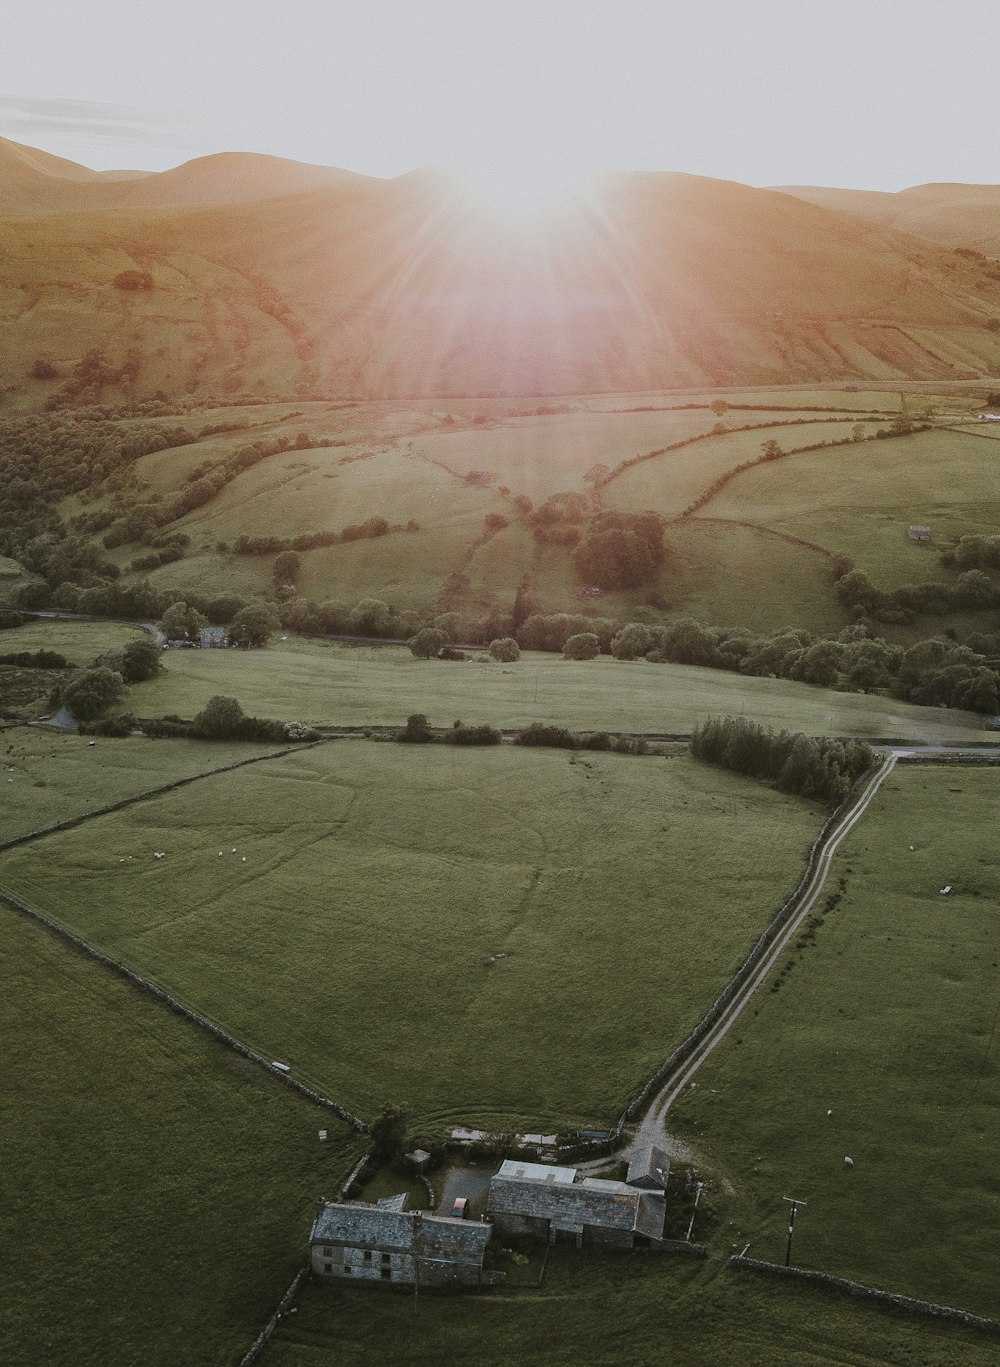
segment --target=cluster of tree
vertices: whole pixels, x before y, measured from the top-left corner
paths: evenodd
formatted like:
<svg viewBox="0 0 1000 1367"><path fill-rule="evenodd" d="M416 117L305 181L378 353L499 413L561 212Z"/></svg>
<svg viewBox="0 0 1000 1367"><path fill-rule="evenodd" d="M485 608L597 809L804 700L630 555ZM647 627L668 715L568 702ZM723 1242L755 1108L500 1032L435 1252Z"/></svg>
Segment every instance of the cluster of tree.
<svg viewBox="0 0 1000 1367"><path fill-rule="evenodd" d="M193 738L208 740L288 740L307 741L317 739L316 733L301 723L246 716L239 701L231 696L215 695L195 716L190 727L190 734Z"/></svg>
<svg viewBox="0 0 1000 1367"><path fill-rule="evenodd" d="M25 651L0 654L0 665L39 669L58 670L66 669L71 667L71 663L60 653L49 650L43 649L33 652Z"/></svg>
<svg viewBox="0 0 1000 1367"><path fill-rule="evenodd" d="M486 724L469 726L459 720L455 721L452 728L436 738L426 715L417 713L409 716L405 727L397 736L397 740L402 743L429 743L437 741L460 745L489 746L500 744L503 739L500 731Z"/></svg>
<svg viewBox="0 0 1000 1367"><path fill-rule="evenodd" d="M961 570L995 568L1000 567L1000 536L971 534L960 537L955 547L942 551L940 558L942 563L948 566L953 566Z"/></svg>
<svg viewBox="0 0 1000 1367"><path fill-rule="evenodd" d="M652 580L664 559L663 534L665 519L655 511L648 510L637 513L611 511L599 513L591 521L587 535L574 550L573 559L577 573L583 582L611 590L638 587Z"/></svg>
<svg viewBox="0 0 1000 1367"><path fill-rule="evenodd" d="M1000 712L1000 673L985 662L986 649L981 653L966 644L962 645L948 640L932 639L916 643L904 653L899 663L894 689L896 695L908 701L924 705L943 705L991 715ZM996 659L997 638L993 637L987 649Z"/></svg>
<svg viewBox="0 0 1000 1367"><path fill-rule="evenodd" d="M873 765L875 757L870 747L858 740L817 739L782 730L779 734L744 717L710 718L696 727L691 738L691 753L698 760L766 781L783 791L834 804L842 801L855 781Z"/></svg>
<svg viewBox="0 0 1000 1367"><path fill-rule="evenodd" d="M526 507L515 500L515 504L525 513L525 519L537 541L572 546L576 546L582 538L582 527L591 511L589 501L581 492L557 492L548 497L544 503L532 511L530 500L526 500Z"/></svg>
<svg viewBox="0 0 1000 1367"><path fill-rule="evenodd" d="M932 581L913 585L904 585L891 591L879 590L862 570L852 569L836 580L837 597L848 607L885 623L912 623L918 615L946 615L956 612L977 611L1000 606L1000 591L981 569L966 569L952 585Z"/></svg>
<svg viewBox="0 0 1000 1367"><path fill-rule="evenodd" d="M231 616L226 634L227 645L262 647L279 628L281 624L276 607L262 600L244 604ZM201 628L208 625L208 619L196 606L186 601L177 601L168 607L157 625L166 640L196 642L199 638Z"/></svg>
<svg viewBox="0 0 1000 1367"><path fill-rule="evenodd" d="M604 732L577 734L564 727L552 724L534 722L515 737L515 743L521 745L575 750L604 751L631 754L648 754L648 744L642 736L614 735Z"/></svg>

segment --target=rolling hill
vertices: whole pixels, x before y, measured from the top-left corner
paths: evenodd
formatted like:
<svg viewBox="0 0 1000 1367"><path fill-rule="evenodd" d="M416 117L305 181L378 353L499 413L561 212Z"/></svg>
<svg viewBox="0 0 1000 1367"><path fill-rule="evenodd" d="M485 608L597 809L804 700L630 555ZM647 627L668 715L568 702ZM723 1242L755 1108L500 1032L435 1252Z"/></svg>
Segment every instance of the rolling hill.
<svg viewBox="0 0 1000 1367"><path fill-rule="evenodd" d="M781 187L785 192L821 207L922 237L954 248L963 247L994 256L1000 255L1000 185L932 183L913 187L895 193L805 186Z"/></svg>
<svg viewBox="0 0 1000 1367"><path fill-rule="evenodd" d="M979 262L922 239L775 191L674 173L605 176L581 199L539 224L512 224L489 212L455 181L429 170L385 181L270 158L233 154L202 158L161 174L114 178L8 143L0 143L0 320L0 378L10 405L22 410L95 399L118 403L134 397L292 397L562 394L868 378L881 381L974 378L1000 373L1000 282Z"/></svg>

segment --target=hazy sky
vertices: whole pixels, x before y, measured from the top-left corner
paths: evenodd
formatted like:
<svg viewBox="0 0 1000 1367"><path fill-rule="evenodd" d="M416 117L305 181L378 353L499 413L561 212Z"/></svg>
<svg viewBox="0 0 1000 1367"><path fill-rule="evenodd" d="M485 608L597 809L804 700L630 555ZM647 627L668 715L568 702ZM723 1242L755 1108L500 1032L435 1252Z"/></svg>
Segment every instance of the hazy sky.
<svg viewBox="0 0 1000 1367"><path fill-rule="evenodd" d="M615 0L227 0L4 0L0 69L0 134L93 166L161 169L209 152L247 149L389 177L432 162L456 165L501 181L563 180L597 169L676 169L757 184L811 183L890 189L931 180L1000 182L997 108L1000 0Z"/></svg>

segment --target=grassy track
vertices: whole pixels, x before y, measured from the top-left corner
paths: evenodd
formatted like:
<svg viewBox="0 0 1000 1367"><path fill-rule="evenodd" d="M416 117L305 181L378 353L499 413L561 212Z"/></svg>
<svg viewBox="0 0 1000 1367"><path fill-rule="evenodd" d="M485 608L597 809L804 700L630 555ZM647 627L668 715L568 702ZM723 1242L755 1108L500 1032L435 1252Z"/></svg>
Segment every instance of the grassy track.
<svg viewBox="0 0 1000 1367"><path fill-rule="evenodd" d="M1000 896L994 821L1000 789L996 770L899 765L834 861L833 880L845 879L846 894L815 935L785 960L794 967L777 992L764 992L757 1006L699 1074L698 1084L671 1110L670 1127L720 1164L733 1186L732 1210L760 1258L781 1258L784 1249L783 1193L808 1199L796 1232L796 1259L803 1264L988 1314L1000 1313L994 1272L1000 1253L1000 1162L994 1141L1000 1116L996 1087L1000 930L995 912ZM949 883L956 891L945 899L938 890Z"/></svg>
<svg viewBox="0 0 1000 1367"><path fill-rule="evenodd" d="M353 1110L369 1116L386 1097L407 1102L415 1119L571 1122L615 1119L628 1096L707 1007L796 878L822 814L815 807L689 761L501 749L475 752L344 742L236 771L57 835L0 858L0 881L166 986L264 1052L286 1060Z"/></svg>
<svg viewBox="0 0 1000 1367"><path fill-rule="evenodd" d="M283 1322L267 1351L273 1367L359 1367L390 1361L400 1367L435 1367L441 1363L479 1362L488 1367L515 1367L527 1361L562 1367L714 1367L880 1367L884 1364L931 1367L993 1367L997 1341L957 1326L878 1310L817 1289L736 1275L684 1260L610 1257L559 1248L549 1257L543 1289L503 1290L472 1298L422 1297L416 1317L410 1297L372 1295L359 1288L310 1287L304 1292L299 1313Z"/></svg>
<svg viewBox="0 0 1000 1367"><path fill-rule="evenodd" d="M972 714L917 707L877 696L842 693L784 681L757 679L700 668L616 661L606 656L586 663L572 663L550 653L527 653L513 666L484 660L462 663L415 660L406 648L347 647L293 638L256 652L210 651L174 652L165 657L166 671L156 680L134 687L128 705L141 715L194 714L214 693L237 695L247 713L350 724L400 724L414 711L423 711L437 724L448 725L457 718L521 727L535 720L555 721L577 729L686 733L707 715L744 712L762 722L808 733L967 739L982 735L982 720Z"/></svg>
<svg viewBox="0 0 1000 1367"><path fill-rule="evenodd" d="M5 1258L0 1354L7 1367L76 1367L80 1364L212 1367L239 1360L302 1261L313 1201L319 1192L333 1192L350 1166L357 1142L327 1109L316 1107L15 912L0 906L0 948L5 966L0 1011L5 1080L0 1095L0 1168L7 1177L0 1221ZM317 1140L321 1126L332 1136L325 1145Z"/></svg>

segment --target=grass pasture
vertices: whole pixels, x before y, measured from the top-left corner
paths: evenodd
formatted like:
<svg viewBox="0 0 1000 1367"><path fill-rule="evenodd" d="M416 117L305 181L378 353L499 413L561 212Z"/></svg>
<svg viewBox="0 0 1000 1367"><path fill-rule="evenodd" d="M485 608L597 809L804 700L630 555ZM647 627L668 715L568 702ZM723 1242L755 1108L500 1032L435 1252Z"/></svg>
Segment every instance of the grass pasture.
<svg viewBox="0 0 1000 1367"><path fill-rule="evenodd" d="M90 1363L114 1367L213 1367L240 1360L302 1262L315 1196L338 1188L357 1150L356 1141L332 1113L307 1101L24 917L0 906L0 944L5 970L0 1006L5 1081L0 1096L0 1165L7 1178L0 1220L5 1256L0 1356L8 1367L76 1367ZM320 1144L317 1129L326 1127L331 1139Z"/></svg>
<svg viewBox="0 0 1000 1367"><path fill-rule="evenodd" d="M962 1327L876 1309L817 1288L729 1273L688 1259L616 1257L556 1247L548 1257L543 1288L518 1292L503 1288L475 1298L422 1297L416 1316L409 1296L374 1296L356 1287L309 1286L299 1301L299 1313L284 1320L267 1349L273 1367L369 1367L371 1363L392 1362L395 1367L430 1367L477 1362L486 1367L517 1367L526 1362L563 1367L713 1367L725 1362L737 1367L958 1367L993 1367L997 1341Z"/></svg>
<svg viewBox="0 0 1000 1367"><path fill-rule="evenodd" d="M705 515L748 519L797 535L848 555L881 587L892 588L902 583L955 577L941 567L933 547L907 541L907 527L912 524L930 525L933 542L940 546L968 533L993 533L1000 518L999 448L973 432L929 431L907 437L811 452L755 468L736 477L704 510Z"/></svg>
<svg viewBox="0 0 1000 1367"><path fill-rule="evenodd" d="M279 748L275 745L241 742L211 744L186 740L157 741L140 738L121 739L99 738L93 746L77 735L38 728L15 728L0 734L0 842L82 814L183 778Z"/></svg>
<svg viewBox="0 0 1000 1367"><path fill-rule="evenodd" d="M733 1194L728 1203L756 1257L782 1261L787 1210L783 1194L808 1200L796 1224L795 1262L987 1315L1000 1315L995 1271L1000 1254L1000 1160L995 1142L1000 1113L996 1084L1000 974L1000 867L997 862L995 820L1000 794L1000 771L982 768L900 765L834 859L832 887L845 882L844 898L817 928L815 942L793 950L780 990L764 991L669 1115L670 1130L690 1142L723 1174ZM943 898L938 890L949 883L955 892Z"/></svg>
<svg viewBox="0 0 1000 1367"><path fill-rule="evenodd" d="M146 633L139 628L110 621L77 621L46 618L26 622L23 626L0 631L0 653L36 652L43 650L58 652L75 665L88 666L98 654L121 649L132 640L143 638Z"/></svg>
<svg viewBox="0 0 1000 1367"><path fill-rule="evenodd" d="M247 713L313 722L402 725L409 713L425 712L433 724L448 726L456 719L520 728L536 720L559 723L574 729L687 734L708 715L744 712L762 723L818 735L851 735L959 741L983 737L981 717L961 711L919 707L883 697L840 692L787 681L760 679L695 667L617 661L605 656L580 664L547 652L525 652L519 662L507 665L483 658L460 663L416 660L406 647L349 646L293 637L260 651L178 651L170 653L159 678L133 687L127 704L140 715L193 715L216 693L236 695Z"/></svg>
<svg viewBox="0 0 1000 1367"><path fill-rule="evenodd" d="M688 760L499 749L482 751L341 741L202 782L1 857L0 881L176 993L270 1056L283 1059L361 1115L371 1115L386 1098L406 1103L415 1121L556 1124L615 1119L629 1095L706 1008L800 874L803 857L823 817L819 808Z"/></svg>

